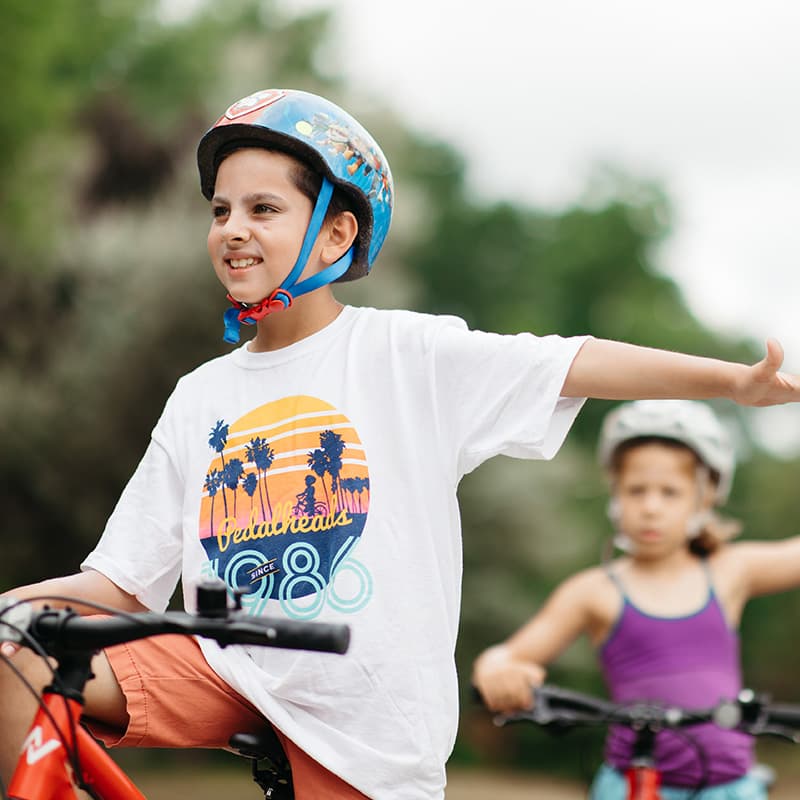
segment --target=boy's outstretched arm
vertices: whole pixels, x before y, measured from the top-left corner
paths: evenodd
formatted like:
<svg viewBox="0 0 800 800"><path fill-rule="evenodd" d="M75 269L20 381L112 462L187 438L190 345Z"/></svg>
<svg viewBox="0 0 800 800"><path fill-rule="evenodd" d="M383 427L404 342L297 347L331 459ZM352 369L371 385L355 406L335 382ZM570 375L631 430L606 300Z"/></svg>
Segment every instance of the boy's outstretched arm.
<svg viewBox="0 0 800 800"><path fill-rule="evenodd" d="M650 348L605 339L588 339L577 354L567 375L562 391L563 396L618 400L673 398L691 399L728 398L742 405L763 406L800 401L800 377L778 371L783 360L783 349L775 339L768 340L766 356L755 364L749 365Z"/></svg>

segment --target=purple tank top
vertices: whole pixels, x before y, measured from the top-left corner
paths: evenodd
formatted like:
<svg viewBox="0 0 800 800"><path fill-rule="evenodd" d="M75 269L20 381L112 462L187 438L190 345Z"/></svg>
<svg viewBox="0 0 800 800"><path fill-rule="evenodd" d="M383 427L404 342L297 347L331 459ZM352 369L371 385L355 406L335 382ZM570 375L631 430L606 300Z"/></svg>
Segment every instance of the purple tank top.
<svg viewBox="0 0 800 800"><path fill-rule="evenodd" d="M609 570L610 577L621 591L624 601L622 612L611 633L598 654L610 697L617 702L654 701L690 708L706 708L725 698L734 698L741 688L738 635L728 625L710 581L707 603L695 613L680 617L656 617L639 610L629 599L617 577ZM743 776L753 763L752 737L739 732L724 730L710 723L673 731L661 731L656 738L655 759L665 785L684 787L725 783ZM625 770L630 762L635 734L623 726L611 726L605 745L605 760L619 770Z"/></svg>

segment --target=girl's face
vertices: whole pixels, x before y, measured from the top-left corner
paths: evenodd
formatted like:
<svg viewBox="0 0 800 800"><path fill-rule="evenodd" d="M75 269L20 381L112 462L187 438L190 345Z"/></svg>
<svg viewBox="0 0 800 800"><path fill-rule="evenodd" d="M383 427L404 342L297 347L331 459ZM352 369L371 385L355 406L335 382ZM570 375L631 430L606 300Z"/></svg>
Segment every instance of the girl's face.
<svg viewBox="0 0 800 800"><path fill-rule="evenodd" d="M641 557L658 557L668 555L685 546L691 518L701 510L703 503L697 478L697 460L694 454L686 448L670 446L658 443L646 443L632 448L623 454L616 477L614 497L618 507L620 531L632 541L634 554Z"/></svg>

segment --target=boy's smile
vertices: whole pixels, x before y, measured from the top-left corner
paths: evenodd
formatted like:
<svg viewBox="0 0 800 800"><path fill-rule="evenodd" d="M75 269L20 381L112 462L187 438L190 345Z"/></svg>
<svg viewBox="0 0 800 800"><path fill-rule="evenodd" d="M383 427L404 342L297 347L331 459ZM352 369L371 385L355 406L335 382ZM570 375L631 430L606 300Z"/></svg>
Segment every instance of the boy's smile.
<svg viewBox="0 0 800 800"><path fill-rule="evenodd" d="M294 159L284 154L259 148L248 148L233 152L224 159L218 169L214 196L211 201L212 221L208 237L209 254L217 276L231 295L240 302L257 303L270 294L289 274L298 256L312 211L312 202L295 184L292 178ZM308 262L312 270L317 262L315 247Z"/></svg>

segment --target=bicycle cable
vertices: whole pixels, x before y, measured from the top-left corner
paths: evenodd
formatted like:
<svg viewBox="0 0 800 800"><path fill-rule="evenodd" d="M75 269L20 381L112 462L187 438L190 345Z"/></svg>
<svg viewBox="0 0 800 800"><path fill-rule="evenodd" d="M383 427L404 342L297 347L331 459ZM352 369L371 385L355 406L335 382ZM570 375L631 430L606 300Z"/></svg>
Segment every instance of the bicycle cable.
<svg viewBox="0 0 800 800"><path fill-rule="evenodd" d="M708 761L704 750L697 741L688 731L675 727L665 727L655 732L657 736L658 733L672 732L676 737L683 739L694 752L700 767L701 779L697 785L692 788L687 800L694 800L698 793L707 787L709 778ZM598 715L598 720L602 725L621 724L613 715L625 709L625 704L619 703L606 713Z"/></svg>
<svg viewBox="0 0 800 800"><path fill-rule="evenodd" d="M65 707L67 719L70 721L71 747L68 738L55 719L51 710L44 700L41 692L35 688L9 657L0 653L0 658L11 670L27 690L34 698L40 710L44 713L58 737L72 767L77 783L95 797L91 790L85 787L80 764L79 749L77 734L77 725L73 715L69 709L66 696L61 694ZM25 641L27 646L43 661L50 671L52 686L64 689L60 677L50 662L47 654L41 646L28 632L9 622L3 622L2 624L18 633L21 641ZM20 601L9 606L0 611L0 621L10 609L29 601ZM5 800L6 794L0 795Z"/></svg>

